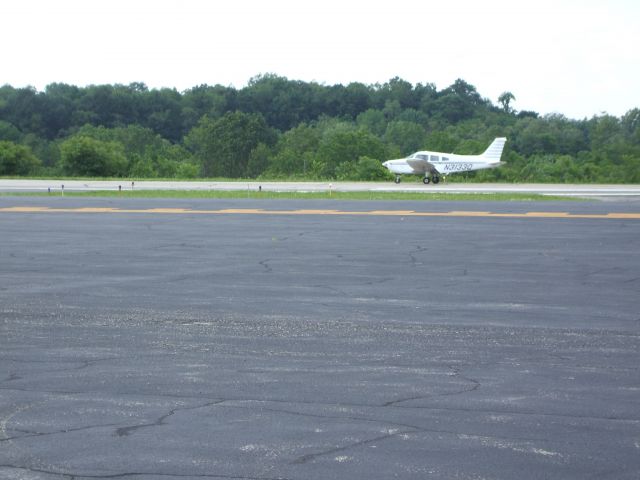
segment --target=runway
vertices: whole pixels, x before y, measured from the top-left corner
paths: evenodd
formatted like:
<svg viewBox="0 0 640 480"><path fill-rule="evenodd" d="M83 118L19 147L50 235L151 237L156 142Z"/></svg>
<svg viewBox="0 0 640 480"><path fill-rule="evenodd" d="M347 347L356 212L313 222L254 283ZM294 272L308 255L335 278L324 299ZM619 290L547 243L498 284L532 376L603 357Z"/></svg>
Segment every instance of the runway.
<svg viewBox="0 0 640 480"><path fill-rule="evenodd" d="M110 478L383 479L637 478L640 473L640 319L637 306L640 282L638 201L588 202L398 202L274 200L114 199L58 197L0 197L0 477L49 480Z"/></svg>
<svg viewBox="0 0 640 480"><path fill-rule="evenodd" d="M23 191L49 191L55 192L70 191L127 190L191 190L202 191L215 190L228 191L235 190L289 192L318 192L339 191L344 192L363 191L386 192L479 193L523 193L549 195L589 197L640 197L640 185L546 184L527 184L441 183L437 185L425 185L420 182L406 181L396 185L392 182L315 182L225 181L132 181L127 179L106 181L65 179L47 180L16 180L0 179L0 192Z"/></svg>

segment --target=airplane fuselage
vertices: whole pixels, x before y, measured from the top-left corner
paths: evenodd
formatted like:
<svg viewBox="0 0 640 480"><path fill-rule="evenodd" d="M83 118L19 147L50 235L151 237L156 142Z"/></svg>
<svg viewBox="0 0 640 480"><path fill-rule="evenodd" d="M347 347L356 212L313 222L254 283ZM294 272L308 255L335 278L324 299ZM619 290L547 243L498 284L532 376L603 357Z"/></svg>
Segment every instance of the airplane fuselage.
<svg viewBox="0 0 640 480"><path fill-rule="evenodd" d="M439 152L425 151L418 151L406 158L385 161L383 165L391 172L396 174L396 183L400 182L400 175L407 174L424 175L424 183L429 183L430 179L437 184L441 175L498 167L501 163L500 159L506 138L496 138L483 154L477 155L459 155Z"/></svg>
<svg viewBox="0 0 640 480"><path fill-rule="evenodd" d="M478 170L488 168L487 162L479 156L447 154L447 156L434 152L421 151L415 153L409 157L404 159L390 160L383 163L386 168L393 173L400 174L422 174L430 172L432 170L418 163L411 165L411 160L425 158L433 166L437 172L443 175L451 173ZM495 162L491 167L498 166L500 162Z"/></svg>

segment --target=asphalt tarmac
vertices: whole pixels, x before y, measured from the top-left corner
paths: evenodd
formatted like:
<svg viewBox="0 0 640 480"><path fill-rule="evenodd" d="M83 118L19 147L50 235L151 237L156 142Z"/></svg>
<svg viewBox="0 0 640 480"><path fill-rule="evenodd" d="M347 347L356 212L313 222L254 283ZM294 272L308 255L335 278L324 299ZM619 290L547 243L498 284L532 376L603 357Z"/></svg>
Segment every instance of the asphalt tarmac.
<svg viewBox="0 0 640 480"><path fill-rule="evenodd" d="M638 479L640 470L640 218L609 218L608 213L640 213L640 202L370 202L110 199L1 197L0 202L0 479L65 479L363 479ZM532 216L504 217L478 215L410 216L408 212L538 213ZM273 211L325 210L344 212L366 211L374 214L269 214ZM52 211L8 211L14 207L49 207ZM545 216L539 212L566 212L577 217ZM190 210L225 211L203 214Z"/></svg>

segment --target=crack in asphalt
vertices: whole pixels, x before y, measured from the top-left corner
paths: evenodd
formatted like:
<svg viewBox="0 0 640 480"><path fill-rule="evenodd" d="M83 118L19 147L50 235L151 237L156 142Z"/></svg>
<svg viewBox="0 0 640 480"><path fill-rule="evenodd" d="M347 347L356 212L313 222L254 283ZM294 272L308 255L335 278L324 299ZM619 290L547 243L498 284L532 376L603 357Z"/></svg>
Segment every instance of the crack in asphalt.
<svg viewBox="0 0 640 480"><path fill-rule="evenodd" d="M393 404L393 408L424 410L435 410L474 413L482 413L499 415L503 414L529 416L537 416L553 418L569 418L611 421L632 422L640 422L640 417L601 416L540 412L529 410L503 410L438 406L407 406ZM385 404L345 403L334 403L305 400L297 400L275 399L231 397L222 399L219 397L213 404L221 405L228 402L244 402L248 401L261 402L269 402L279 404L289 404L294 403L304 405L316 405L332 407L389 408ZM19 388L0 387L0 391L20 391L30 393L39 393L69 395L99 395L103 392L89 392L75 391L71 392L43 390L34 390ZM159 398L188 399L203 400L208 398L199 396L144 393L122 393L118 395L126 396ZM443 394L439 394L430 396L435 399ZM213 400L210 396L208 399ZM459 394L464 392L456 392Z"/></svg>
<svg viewBox="0 0 640 480"><path fill-rule="evenodd" d="M414 433L418 432L457 435L471 435L467 432L463 432L451 430L428 428L421 426L400 422L374 418L369 418L365 416L342 415L328 414L309 413L279 408L275 408L264 406L260 409L262 411L304 417L323 419L348 420L386 425L397 428L401 427L409 429ZM490 435L484 435L472 434L478 437L490 439L521 441L537 441L544 440L544 438L525 437ZM250 410L258 406L240 405L224 405L225 408L233 409ZM269 400L247 400L259 404L278 403ZM361 407L376 410L380 408L376 406L371 407L367 406ZM229 400L216 403L220 405L230 401ZM344 406L335 404L334 407Z"/></svg>
<svg viewBox="0 0 640 480"><path fill-rule="evenodd" d="M409 401L422 399L431 398L439 395L437 394L432 394L428 395L419 395L411 397L404 397L399 399L386 402L382 404L382 407L386 407L395 406L400 403L408 402Z"/></svg>
<svg viewBox="0 0 640 480"><path fill-rule="evenodd" d="M88 475L76 476L72 476L71 480L96 479L110 479L132 477L142 476L159 477L184 478L199 478L239 480L291 480L284 477L264 477L242 476L234 475L212 474L193 474L189 475L172 473L142 472L129 472L127 473L110 475L96 476Z"/></svg>
<svg viewBox="0 0 640 480"><path fill-rule="evenodd" d="M628 280L623 281L622 283L632 283L640 280L640 277L636 277Z"/></svg>
<svg viewBox="0 0 640 480"><path fill-rule="evenodd" d="M61 478L65 478L71 480L76 480L75 476L71 474L67 474L58 472L41 469L33 467L26 467L17 465L7 464L0 464L0 469L5 469L9 468L17 470L22 470L36 474L42 474L54 476L57 476Z"/></svg>
<svg viewBox="0 0 640 480"><path fill-rule="evenodd" d="M431 431L418 426L397 422L372 418L344 415L314 414L282 409L266 407L262 407L263 412L264 411L290 415L310 418L327 419L346 420L359 421L384 425L389 425L395 427L403 427L412 429L415 431ZM252 408L248 406L234 405L229 405L225 408L248 409ZM444 433L456 433L454 432L441 432ZM269 403L267 400L265 403Z"/></svg>
<svg viewBox="0 0 640 480"><path fill-rule="evenodd" d="M620 267L608 267L604 268L601 268L584 274L585 277L588 277L604 273L610 273L624 271L624 269Z"/></svg>
<svg viewBox="0 0 640 480"><path fill-rule="evenodd" d="M602 274L623 274L627 273L626 270L620 267L606 267L608 268L603 268L593 271L584 273L581 275L582 279L581 284L584 285L592 285L593 280L590 278ZM609 282L613 285L618 284L626 284L635 282L640 280L640 277L633 277L626 280L622 280L616 279Z"/></svg>
<svg viewBox="0 0 640 480"><path fill-rule="evenodd" d="M353 448L386 440L401 435L412 433L432 433L453 435L457 436L466 435L489 440L499 440L532 442L543 440L538 438L507 437L503 436L470 434L463 432L441 429L432 429L419 426L364 417L333 415L325 415L313 414L265 407L261 410L298 416L316 418L361 421L373 423L390 425L394 427L405 427L407 430L389 431L383 435L340 446L301 456L288 463L293 464L304 464L323 456L346 451ZM140 476L150 476L159 477L170 476L184 478L219 478L255 480L276 480L268 477L234 476L215 474L189 475L178 475L166 473L148 472L131 472L108 475L73 474L12 465L0 465L0 467L22 469L33 472L59 476L73 480L121 478ZM193 410L207 407L213 405L224 403L226 401L220 401L194 406L174 409L154 423L137 426L131 428L159 425L167 418L179 410ZM255 407L251 406L232 405L227 408L250 409ZM269 403L262 401L256 401L256 403Z"/></svg>
<svg viewBox="0 0 640 480"><path fill-rule="evenodd" d="M71 480L94 479L112 479L142 476L157 477L190 478L205 478L218 479L241 480L290 480L285 477L261 477L233 475L215 474L192 474L188 475L176 473L142 472L130 472L107 475L96 475L58 472L53 470L48 470L31 467L27 467L9 464L0 464L0 469L5 468L9 468L17 470L22 470L38 474L57 476Z"/></svg>
<svg viewBox="0 0 640 480"><path fill-rule="evenodd" d="M364 285L369 286L382 284L395 280L395 277L386 277L384 278L383 278L362 283L361 285Z"/></svg>
<svg viewBox="0 0 640 480"><path fill-rule="evenodd" d="M349 296L344 292L331 286L319 284L320 285L312 285L313 288L319 288L328 290L344 297L345 297Z"/></svg>
<svg viewBox="0 0 640 480"><path fill-rule="evenodd" d="M93 425L88 426L61 430L57 431L47 432L35 432L26 430L12 429L9 431L23 433L23 435L16 436L3 438L0 439L0 442L3 442L15 440L21 440L27 438L48 436L57 435L92 429L112 427L118 425L117 423L111 423L107 424Z"/></svg>
<svg viewBox="0 0 640 480"><path fill-rule="evenodd" d="M165 420L179 411L196 410L196 409L205 408L210 406L219 404L225 401L213 401L202 405L183 407L178 407L171 410L167 413L159 417L155 422L118 428L115 433L118 437L127 436L138 429L151 428L165 425Z"/></svg>
<svg viewBox="0 0 640 480"><path fill-rule="evenodd" d="M419 262L417 258L416 257L417 254L421 253L428 252L428 248L423 247L419 245L415 245L415 249L405 254L409 256L411 263L411 267L417 267L418 265L422 265L425 263L423 262Z"/></svg>
<svg viewBox="0 0 640 480"><path fill-rule="evenodd" d="M472 383L473 384L472 388L465 390L467 391L459 392L458 394L462 393L466 393L474 391L480 388L481 384L479 381L473 378L466 376L461 373L462 369L456 366L450 366L449 368L454 372L454 376L456 376L459 378ZM451 394L444 394L441 396L447 396Z"/></svg>
<svg viewBox="0 0 640 480"><path fill-rule="evenodd" d="M314 460L319 457L325 456L345 451L362 446L386 440L397 436L414 432L414 430L408 430L406 431L401 431L390 433L370 439L364 440L340 447L336 447L312 454L306 454L289 463L291 464L303 464Z"/></svg>
<svg viewBox="0 0 640 480"><path fill-rule="evenodd" d="M15 373L10 373L9 377L1 381L0 382L0 383L9 382L14 380L18 380L24 378Z"/></svg>
<svg viewBox="0 0 640 480"><path fill-rule="evenodd" d="M525 441L529 442L544 440L539 438L526 438L471 434L464 432L440 429L433 429L397 422L357 416L325 415L306 413L274 408L262 407L262 410L305 417L329 419L343 419L367 422L396 427L404 427L404 430L393 431L389 428L386 434L344 445L330 448L317 452L303 455L289 462L290 465L302 465L313 461L319 458L387 440L397 436L415 433L433 433L453 435L457 436L466 435L491 440ZM52 475L71 480L94 479L110 479L142 476L188 478L211 478L247 480L276 480L275 478L216 474L197 474L193 475L152 472L130 472L107 475L97 475L62 472L7 464L0 467L26 470L30 472ZM156 422L128 427L119 430L125 430L128 434L135 429L163 425L166 418L181 410L194 410L238 400L219 400L214 402L186 407L176 408L158 418ZM227 408L251 409L257 407L248 405L228 405ZM468 380L477 382L467 377L463 377L457 367L450 367L457 375ZM67 430L74 431L92 428L103 427L95 426ZM250 400L259 404L269 403L271 401L257 400ZM49 435L56 433L66 433L62 431L42 434ZM375 411L380 407L370 406ZM334 406L344 407L344 405L336 404ZM478 381L476 388L481 385ZM281 480L284 477L276 477Z"/></svg>
<svg viewBox="0 0 640 480"><path fill-rule="evenodd" d="M480 382L472 378L464 376L460 373L461 369L459 367L451 366L447 368L453 371L453 376L472 383L473 385L454 392L448 392L436 394L423 395L419 395L411 397L403 398L387 402L382 405L384 407L395 406L399 406L398 404L410 401L431 398L451 396L459 395L471 392L476 390L482 386ZM412 407L415 408L423 408L421 407Z"/></svg>
<svg viewBox="0 0 640 480"><path fill-rule="evenodd" d="M0 385L2 383L23 379L27 376L36 374L57 373L82 370L88 368L96 363L114 360L119 360L115 357L110 358L104 358L84 360L61 360L60 363L81 364L77 366L61 368L49 370L39 370L35 372L19 372L22 376L15 372L10 373L9 377L0 381ZM18 363L53 363L50 361L36 361L12 359L5 359L8 361Z"/></svg>
<svg viewBox="0 0 640 480"><path fill-rule="evenodd" d="M272 273L273 270L271 266L268 264L272 259L269 258L258 262L265 270L263 273Z"/></svg>
<svg viewBox="0 0 640 480"><path fill-rule="evenodd" d="M624 472L625 476L620 470L610 469L603 472L602 471L591 474L584 479L591 480L604 480L608 479L617 480L620 478L640 478L640 470L636 469L630 469Z"/></svg>
<svg viewBox="0 0 640 480"><path fill-rule="evenodd" d="M9 421L14 417L19 414L37 406L45 403L45 401L37 401L35 402L29 403L18 406L14 410L4 417L0 417L0 440L4 441L9 440L7 433L7 426Z"/></svg>
<svg viewBox="0 0 640 480"><path fill-rule="evenodd" d="M281 409L264 408L263 411L271 411L277 413L282 413L306 417L326 419L347 420L360 421L384 425L388 425L394 427L404 427L412 430L403 433L423 433L446 434L458 436L461 435L472 435L479 438L498 440L531 442L545 440L547 438L488 435L470 434L469 432L430 428L404 423L372 418L349 416L311 414ZM230 406L227 408L248 408L250 407Z"/></svg>

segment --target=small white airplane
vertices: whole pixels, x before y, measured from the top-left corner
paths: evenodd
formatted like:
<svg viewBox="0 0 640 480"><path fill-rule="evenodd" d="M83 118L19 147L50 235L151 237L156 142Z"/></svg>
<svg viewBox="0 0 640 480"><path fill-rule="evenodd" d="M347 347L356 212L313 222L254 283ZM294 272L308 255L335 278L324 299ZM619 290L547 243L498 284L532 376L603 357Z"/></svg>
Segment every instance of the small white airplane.
<svg viewBox="0 0 640 480"><path fill-rule="evenodd" d="M428 151L418 151L406 158L385 161L383 165L391 172L396 174L395 183L400 183L402 174L413 174L424 175L423 183L427 184L431 181L435 184L439 183L441 175L446 175L452 173L471 171L501 166L500 159L507 138L496 138L482 155L459 155Z"/></svg>

